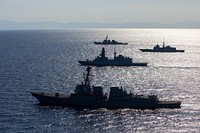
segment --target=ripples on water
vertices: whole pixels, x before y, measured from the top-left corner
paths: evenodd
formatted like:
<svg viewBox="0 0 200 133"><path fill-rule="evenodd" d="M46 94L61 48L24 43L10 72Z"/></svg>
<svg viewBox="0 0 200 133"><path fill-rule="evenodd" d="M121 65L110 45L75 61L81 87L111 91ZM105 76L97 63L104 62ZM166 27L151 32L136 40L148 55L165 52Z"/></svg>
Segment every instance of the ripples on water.
<svg viewBox="0 0 200 133"><path fill-rule="evenodd" d="M200 122L200 89L200 71L200 30L192 29L96 29L86 30L58 30L36 31L0 31L0 113L0 132L146 132L199 132ZM109 110L105 109L86 110L79 110L70 108L48 107L42 107L37 105L37 100L29 94L32 91L40 91L61 92L67 94L73 91L76 84L82 81L82 74L86 69L78 64L77 60L93 59L100 53L102 46L93 45L92 41L100 41L104 39L107 34L110 38L129 43L129 45L116 47L118 54L122 54L131 57L136 61L141 62L149 62L149 67L102 67L98 68L94 67L92 70L93 76L93 84L104 86L107 93L110 86L123 86L127 89L139 94L157 94L161 100L182 100L182 109L176 109L140 110L128 109ZM141 53L138 48L150 48L159 43L161 44L164 39L167 44L175 46L179 49L185 49L185 53ZM105 46L107 55L112 58L115 46Z"/></svg>

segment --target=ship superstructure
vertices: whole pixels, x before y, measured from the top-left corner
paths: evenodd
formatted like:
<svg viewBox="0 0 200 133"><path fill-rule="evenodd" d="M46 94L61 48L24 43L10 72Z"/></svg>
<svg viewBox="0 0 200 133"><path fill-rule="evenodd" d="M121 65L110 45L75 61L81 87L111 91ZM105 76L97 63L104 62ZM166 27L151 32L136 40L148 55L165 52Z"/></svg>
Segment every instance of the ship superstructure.
<svg viewBox="0 0 200 133"><path fill-rule="evenodd" d="M165 46L165 42L163 42L163 46L161 46L157 44L157 45L152 48L154 49L139 49L143 52L183 52L186 50L178 50L174 47L169 46L171 45Z"/></svg>
<svg viewBox="0 0 200 133"><path fill-rule="evenodd" d="M94 44L99 45L127 45L128 43L119 42L115 40L110 40L108 39L108 35L107 35L105 40L104 40L101 42L94 42Z"/></svg>
<svg viewBox="0 0 200 133"><path fill-rule="evenodd" d="M112 59L108 59L110 58L106 57L105 53L105 49L103 47L102 50L99 56L97 56L94 60L90 61L91 60L82 61L78 61L81 65L94 66L101 66L99 67L104 66L147 66L148 63L134 62L133 63L132 58L123 56L124 55L118 55L117 57L116 52L115 50L114 54L114 58Z"/></svg>
<svg viewBox="0 0 200 133"><path fill-rule="evenodd" d="M103 92L103 87L99 86L92 86L91 87L89 78L90 76L91 67L87 67L86 72L87 70L87 73L82 83L77 85L74 91L74 92L67 96L56 93L34 92L32 92L32 95L39 101L41 105L46 105L57 106L70 107L91 108L126 108L143 109L147 109L166 108L180 108L181 102L182 101L160 101L157 96L158 95L140 95L134 94L131 92L126 91L124 88L120 87L111 87L110 90L109 96Z"/></svg>

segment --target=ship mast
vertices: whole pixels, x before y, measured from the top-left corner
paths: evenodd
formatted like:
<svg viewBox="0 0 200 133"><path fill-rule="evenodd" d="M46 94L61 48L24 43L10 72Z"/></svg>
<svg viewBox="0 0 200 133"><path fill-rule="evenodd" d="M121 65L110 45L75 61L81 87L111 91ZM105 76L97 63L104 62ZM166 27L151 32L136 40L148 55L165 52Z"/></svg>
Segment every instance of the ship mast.
<svg viewBox="0 0 200 133"><path fill-rule="evenodd" d="M116 47L115 45L114 52L114 59L116 56Z"/></svg>
<svg viewBox="0 0 200 133"><path fill-rule="evenodd" d="M101 57L105 58L105 50L106 49L102 48L102 51L100 55L101 55Z"/></svg>
<svg viewBox="0 0 200 133"><path fill-rule="evenodd" d="M108 35L106 35L106 42L108 39Z"/></svg>
<svg viewBox="0 0 200 133"><path fill-rule="evenodd" d="M163 49L165 46L165 39L163 39Z"/></svg>
<svg viewBox="0 0 200 133"><path fill-rule="evenodd" d="M163 40L163 49L165 46L165 42Z"/></svg>
<svg viewBox="0 0 200 133"><path fill-rule="evenodd" d="M87 72L87 74L85 80L85 86L88 85L89 85L89 78L91 67L89 65L86 70Z"/></svg>

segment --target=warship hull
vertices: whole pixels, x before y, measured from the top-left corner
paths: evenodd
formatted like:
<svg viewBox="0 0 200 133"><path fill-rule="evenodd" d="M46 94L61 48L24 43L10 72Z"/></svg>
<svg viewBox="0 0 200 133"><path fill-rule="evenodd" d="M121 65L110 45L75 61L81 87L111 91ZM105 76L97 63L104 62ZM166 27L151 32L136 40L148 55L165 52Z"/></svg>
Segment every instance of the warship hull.
<svg viewBox="0 0 200 133"><path fill-rule="evenodd" d="M109 43L98 42L94 42L94 44L99 45L128 45L128 43L119 43L121 42L115 43L111 43L113 42Z"/></svg>
<svg viewBox="0 0 200 133"><path fill-rule="evenodd" d="M161 50L163 49L158 50L148 49L140 49L140 51L145 52L185 52L185 50L163 50L165 49Z"/></svg>
<svg viewBox="0 0 200 133"><path fill-rule="evenodd" d="M111 62L113 61L108 62L104 62L98 63L100 62L86 61L78 61L81 65L86 66L96 66L100 67L107 66L147 66L148 63L123 63L119 62L121 63L117 62Z"/></svg>
<svg viewBox="0 0 200 133"><path fill-rule="evenodd" d="M167 108L180 108L181 102L179 101L163 101L155 102L157 103L144 99L140 99L124 100L120 99L116 100L112 100L100 98L92 97L85 98L69 96L63 96L57 95L57 93L50 94L48 93L38 93L32 92L31 94L38 100L40 105L51 106L71 107L80 108L105 108L110 109L123 108L142 109L148 109Z"/></svg>

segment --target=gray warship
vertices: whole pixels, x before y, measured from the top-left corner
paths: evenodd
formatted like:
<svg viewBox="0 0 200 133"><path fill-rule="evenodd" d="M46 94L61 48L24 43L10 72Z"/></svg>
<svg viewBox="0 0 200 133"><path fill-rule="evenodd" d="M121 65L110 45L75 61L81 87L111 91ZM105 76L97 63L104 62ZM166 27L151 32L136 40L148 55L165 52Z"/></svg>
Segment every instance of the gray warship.
<svg viewBox="0 0 200 133"><path fill-rule="evenodd" d="M116 52L115 50L114 55L114 59L107 59L109 58L105 56L105 50L106 49L102 48L101 54L92 61L88 60L84 61L78 61L81 65L92 66L96 66L100 67L105 66L147 66L148 63L134 63L132 62L132 58L126 57L125 57L122 55L118 55L117 57Z"/></svg>
<svg viewBox="0 0 200 133"><path fill-rule="evenodd" d="M101 42L94 42L94 44L99 45L128 45L128 43L119 42L115 40L110 40L109 41L108 36L106 36L106 39Z"/></svg>
<svg viewBox="0 0 200 133"><path fill-rule="evenodd" d="M91 86L90 83L90 78L89 80L90 75L91 67L88 66L86 70L87 72L86 76L84 78L84 82L81 82L83 83L77 85L74 91L74 92L67 96L66 95L62 95L58 93L55 93L35 92L30 93L38 100L40 105L57 106L65 107L86 108L106 108L110 109L121 108L145 109L169 108L180 108L181 102L182 101L160 101L157 96L158 95L137 95L127 91L121 87L111 87L110 90L109 96L106 95L108 94L103 93L103 88L100 86Z"/></svg>
<svg viewBox="0 0 200 133"><path fill-rule="evenodd" d="M161 48L157 43L156 47L155 45L153 49L139 49L143 52L183 52L186 50L178 50L174 47L168 46L170 45L166 46L165 47L165 42L163 42L163 46Z"/></svg>

